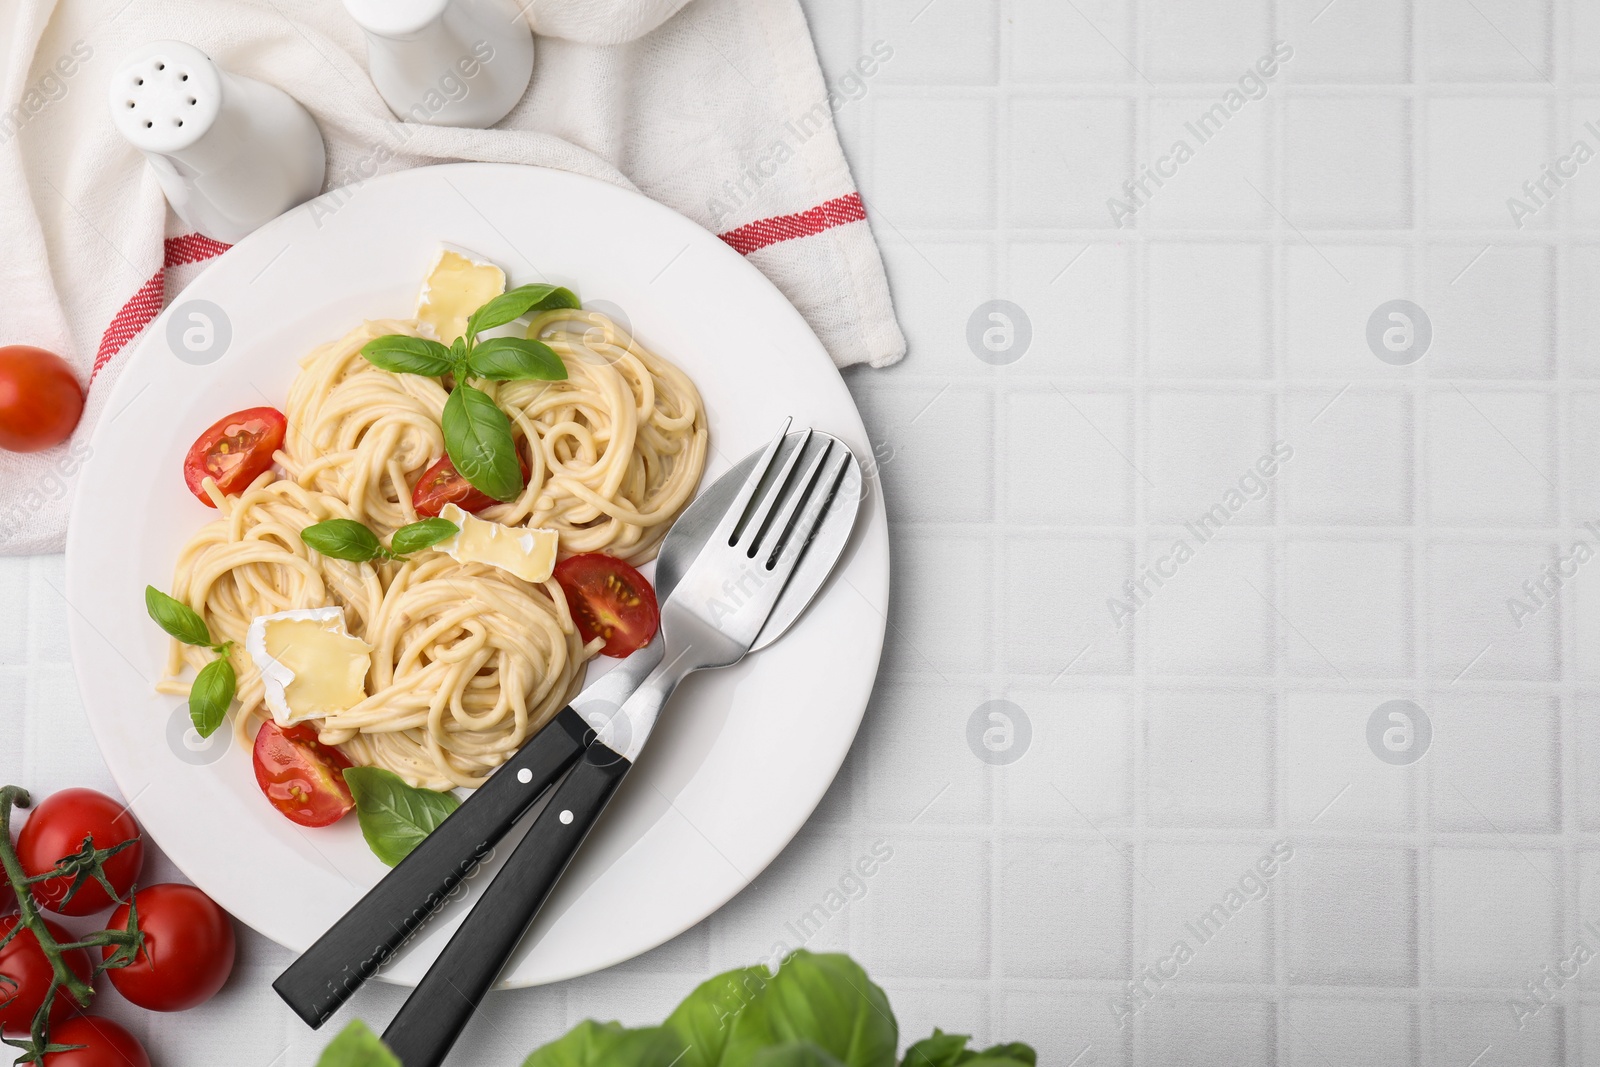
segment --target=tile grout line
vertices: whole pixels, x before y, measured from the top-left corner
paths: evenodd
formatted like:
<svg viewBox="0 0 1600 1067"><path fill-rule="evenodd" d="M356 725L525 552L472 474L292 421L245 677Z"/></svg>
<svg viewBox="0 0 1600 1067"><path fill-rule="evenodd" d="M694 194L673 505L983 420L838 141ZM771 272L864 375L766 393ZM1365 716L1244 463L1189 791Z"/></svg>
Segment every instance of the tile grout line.
<svg viewBox="0 0 1600 1067"><path fill-rule="evenodd" d="M1141 960L1150 937L1154 901L1133 873L1149 868L1150 709L1148 699L1148 661L1149 613L1141 611L1135 616L1129 636L1133 687L1130 702L1132 713L1132 822L1136 831L1125 856L1127 889L1130 894L1127 973L1131 976ZM1132 347L1133 450L1139 471L1150 469L1149 317L1150 259L1148 244L1141 236L1149 224L1148 212L1140 212L1130 230L1139 237L1134 244L1130 278L1132 288ZM1129 560L1135 574L1148 552L1147 526L1151 487L1142 478L1133 480L1133 535ZM1140 72L1150 64L1148 27L1155 0L1138 0L1129 19L1131 53L1138 58ZM1150 98L1142 78L1128 84L1133 92L1133 142L1136 147L1148 145L1152 126ZM1145 1061L1151 1023L1147 1013L1136 1016L1124 1044L1135 1064Z"/></svg>
<svg viewBox="0 0 1600 1067"><path fill-rule="evenodd" d="M1420 359L1405 379L1412 422L1412 461L1410 465L1410 499L1412 532L1413 603L1412 624L1416 633L1414 696L1426 699L1430 643L1427 623L1430 582L1427 571L1423 485L1427 446L1425 401L1417 382L1423 377ZM1411 0L1411 77L1418 90L1411 104L1412 204L1412 241L1408 250L1412 292L1424 300L1424 262L1429 242L1428 156L1424 148L1429 137L1429 81L1424 58L1425 15L1421 3ZM1433 885L1432 846L1425 843L1413 853L1414 903L1411 916L1414 958L1414 977L1419 993L1415 1021L1418 1039L1413 1062L1419 1065L1433 1063L1432 959ZM1427 785L1431 780L1432 765L1423 755L1424 766L1409 765L1412 812L1420 841L1427 842L1432 835Z"/></svg>
<svg viewBox="0 0 1600 1067"><path fill-rule="evenodd" d="M1552 246L1551 261L1546 264L1552 293L1549 339L1557 387L1550 412L1555 420L1554 466L1557 525L1570 530L1579 517L1572 514L1570 447L1573 439L1572 404L1565 334L1571 248L1568 238L1574 213L1569 196L1558 203L1554 229L1564 238ZM1577 786L1579 737L1574 699L1556 697L1559 781L1555 794L1563 843L1560 855L1562 897L1558 918L1558 955L1582 930L1581 896L1581 864L1575 832L1581 823ZM1552 5L1546 56L1559 87L1554 109L1555 133L1546 144L1557 145L1560 132L1572 129L1570 6ZM1566 682L1576 660L1576 636L1570 596L1556 602L1558 678ZM1564 1001L1561 1008L1563 1059L1580 1063L1583 1037L1579 1011ZM1556 19L1565 22L1564 32L1557 32Z"/></svg>
<svg viewBox="0 0 1600 1067"><path fill-rule="evenodd" d="M1268 275L1273 292L1266 302L1270 323L1274 441L1291 439L1286 398L1288 351L1287 300L1287 261L1281 235L1275 225L1274 238L1266 253L1270 260ZM1271 907L1271 967L1275 998L1272 1008L1274 1025L1275 1063L1288 1063L1287 1049L1292 1045L1286 950L1289 920L1285 890L1262 900ZM1288 178L1285 157L1288 116L1287 101L1274 94L1263 100L1272 141L1266 154L1270 171L1266 180L1276 203L1287 204ZM1289 840L1284 824L1287 815L1281 794L1282 734L1278 723L1283 712L1281 701L1273 697L1269 719L1271 758L1267 763L1273 778L1269 794L1276 838ZM1283 484L1273 485L1272 498L1273 536L1269 544L1273 599L1280 599L1285 586L1287 559L1284 534L1287 504ZM1287 649L1279 620L1269 616L1275 682L1284 678L1287 667ZM1270 40L1288 39L1285 0L1278 0L1271 9L1276 24Z"/></svg>
<svg viewBox="0 0 1600 1067"><path fill-rule="evenodd" d="M996 105L1000 114L993 115L997 148L991 171L996 204L995 225L990 235L991 275L996 281L989 300L1010 292L1010 244L999 224L1010 219L1013 210L1004 173L1010 156L1012 132L1007 23L1011 5L1010 0L1003 0L996 7ZM987 851L990 868L987 914L987 937L988 987L985 1010L991 1035L999 1035L1004 957L999 949L1000 909L1003 898L1003 861L1007 852L1003 814L1003 797L1007 795L1002 774L1004 767L982 767L990 816L996 834ZM1000 674L1003 688L1010 689L1004 667L1009 657L1004 640L1004 610L998 598L989 606L990 668ZM1010 395L1004 390L1003 368L991 367L988 393L990 412L990 455L1000 455L1002 397ZM991 561L1010 551L1003 525L995 519L1006 512L999 505L1009 505L1009 495L1003 479L997 479L994 487L996 511L990 516Z"/></svg>

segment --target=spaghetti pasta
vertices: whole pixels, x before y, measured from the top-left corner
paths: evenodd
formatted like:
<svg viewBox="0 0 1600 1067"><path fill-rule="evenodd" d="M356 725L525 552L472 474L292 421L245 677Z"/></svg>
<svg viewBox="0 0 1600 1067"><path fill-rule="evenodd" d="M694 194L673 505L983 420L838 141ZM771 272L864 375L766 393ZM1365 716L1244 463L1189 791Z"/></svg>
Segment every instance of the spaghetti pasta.
<svg viewBox="0 0 1600 1067"><path fill-rule="evenodd" d="M321 719L319 736L359 764L383 767L427 788L474 787L512 754L577 691L587 661L603 642L583 643L557 582L529 583L497 568L427 551L406 559L356 563L321 556L301 540L302 529L331 518L355 519L383 537L417 519L411 490L445 449L439 418L450 392L440 379L381 370L361 356L362 345L379 335L423 333L415 320L380 320L314 350L303 360L286 405L288 432L276 466L232 498L206 486L221 515L194 535L178 558L172 594L202 615L218 642L227 642L239 682L235 730L245 742L267 714L262 677L242 649L252 619L296 608L342 606L349 631L373 648L364 701ZM704 467L708 438L700 397L689 378L598 312L562 308L536 317L529 331L559 354L568 370L567 380L482 383L508 417L530 472L522 494L479 513L496 522L557 530L563 555L600 550L636 564L653 558L665 531L693 493ZM210 651L173 642L161 691L187 694L186 669L204 667Z"/></svg>

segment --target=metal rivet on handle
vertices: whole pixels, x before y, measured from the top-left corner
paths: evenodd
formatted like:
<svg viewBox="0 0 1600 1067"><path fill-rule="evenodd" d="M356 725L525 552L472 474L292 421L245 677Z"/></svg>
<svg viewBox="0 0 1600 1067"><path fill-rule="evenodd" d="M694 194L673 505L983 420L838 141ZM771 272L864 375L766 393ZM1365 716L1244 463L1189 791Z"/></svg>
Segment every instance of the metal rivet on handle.
<svg viewBox="0 0 1600 1067"><path fill-rule="evenodd" d="M564 826L572 823L574 817L572 811L568 810L562 810L559 814L559 820Z"/></svg>
<svg viewBox="0 0 1600 1067"><path fill-rule="evenodd" d="M517 778L520 783L527 784L531 782L533 776L532 769L524 768L517 771Z"/></svg>

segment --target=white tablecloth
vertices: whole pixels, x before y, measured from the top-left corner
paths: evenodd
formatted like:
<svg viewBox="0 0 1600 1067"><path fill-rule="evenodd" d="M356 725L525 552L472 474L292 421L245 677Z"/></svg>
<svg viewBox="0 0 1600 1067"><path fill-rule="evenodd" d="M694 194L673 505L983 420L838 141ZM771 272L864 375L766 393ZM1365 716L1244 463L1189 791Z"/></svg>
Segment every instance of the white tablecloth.
<svg viewBox="0 0 1600 1067"><path fill-rule="evenodd" d="M1600 986L1573 951L1600 949L1600 645L1600 564L1573 557L1600 513L1600 163L1578 163L1574 141L1599 151L1600 6L1522 0L1194 0L1164 4L1082 0L812 0L808 9L830 81L883 40L894 52L838 115L889 269L912 353L898 368L847 373L878 447L893 527L897 584L884 671L858 748L810 827L754 886L701 926L643 959L560 987L494 996L459 1061L504 1065L585 1016L655 1022L703 976L757 959L878 840L894 851L863 897L822 926L812 947L849 949L887 989L908 1038L943 1028L1035 1043L1049 1065L1600 1064ZM0 560L0 737L4 776L39 789L110 784L88 736L68 668L60 559ZM246 936L237 977L214 1004L180 1017L127 1016L164 1067L310 1065L319 1046L267 989L286 954ZM378 986L358 996L354 1011L382 1025L401 994ZM1256 66L1286 40L1293 56Z"/></svg>

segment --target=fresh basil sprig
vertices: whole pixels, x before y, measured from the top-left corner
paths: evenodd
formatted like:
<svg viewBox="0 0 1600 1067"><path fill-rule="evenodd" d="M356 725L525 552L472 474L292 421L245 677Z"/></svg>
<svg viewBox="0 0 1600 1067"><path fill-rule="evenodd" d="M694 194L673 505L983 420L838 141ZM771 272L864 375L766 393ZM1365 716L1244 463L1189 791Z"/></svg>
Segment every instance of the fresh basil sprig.
<svg viewBox="0 0 1600 1067"><path fill-rule="evenodd" d="M209 737L221 725L236 693L237 677L228 655L232 642L215 642L204 619L187 605L151 586L146 586L145 599L148 614L165 632L183 644L211 649L218 657L202 669L192 685L188 703L192 723L201 737Z"/></svg>
<svg viewBox="0 0 1600 1067"><path fill-rule="evenodd" d="M373 853L389 867L396 866L430 833L459 807L459 800L452 794L411 787L393 772L375 767L350 767L343 772L355 802L361 831Z"/></svg>
<svg viewBox="0 0 1600 1067"><path fill-rule="evenodd" d="M1031 1047L1016 1041L983 1049L968 1048L970 1037L935 1030L932 1036L912 1044L903 1057L895 1055L901 1033L885 993L849 956L811 953L802 948L787 956L774 971L768 966L745 967L717 975L694 989L661 1025L627 1028L616 1022L584 1021L561 1037L532 1052L521 1067L566 1067L625 1064L629 1067L681 1067L716 1064L746 1067L1036 1067L1039 1058ZM317 1067L400 1067L400 1061L361 1022L352 1022L319 1059Z"/></svg>
<svg viewBox="0 0 1600 1067"><path fill-rule="evenodd" d="M570 289L544 284L522 285L490 300L470 315L464 334L447 345L433 340L402 335L385 335L366 342L361 351L366 360L387 371L436 377L453 376L455 384L441 418L446 450L456 470L473 486L495 500L514 500L525 486L508 417L487 394L468 383L468 379L500 381L529 380L559 381L568 377L564 363L549 346L534 338L500 337L477 342L479 333L502 326L523 316L557 308L576 308L582 305Z"/></svg>
<svg viewBox="0 0 1600 1067"><path fill-rule="evenodd" d="M355 520L338 518L326 520L307 527L301 531L302 542L324 556L354 562L368 562L381 559L403 561L411 554L430 547L455 535L459 529L455 523L439 518L424 519L400 528L391 539L391 547L385 547L368 527Z"/></svg>

